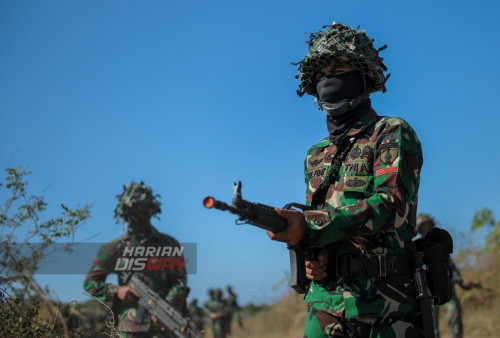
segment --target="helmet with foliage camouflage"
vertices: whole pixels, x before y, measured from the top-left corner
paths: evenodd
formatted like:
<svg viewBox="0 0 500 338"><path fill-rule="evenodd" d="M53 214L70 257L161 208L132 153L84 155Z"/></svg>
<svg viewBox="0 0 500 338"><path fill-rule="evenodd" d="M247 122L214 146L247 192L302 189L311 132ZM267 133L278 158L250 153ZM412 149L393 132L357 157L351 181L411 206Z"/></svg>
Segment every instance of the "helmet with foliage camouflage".
<svg viewBox="0 0 500 338"><path fill-rule="evenodd" d="M215 288L214 294L216 298L221 298L223 296L223 292L222 289L218 288L216 290Z"/></svg>
<svg viewBox="0 0 500 338"><path fill-rule="evenodd" d="M385 76L384 73L388 68L383 64L383 58L379 57L379 52L388 47L385 45L378 49L375 49L373 44L374 40L368 37L364 30L354 29L342 24L335 23L324 26L325 30L314 33L310 33L309 41L305 42L309 44L309 51L305 58L298 63L299 74L295 76L301 80L297 93L302 97L305 93L316 96L316 85L315 76L318 70L326 66L349 66L360 72L365 80L367 78L371 80L371 86L365 87L365 95L378 91L386 92L385 83L391 74Z"/></svg>
<svg viewBox="0 0 500 338"><path fill-rule="evenodd" d="M119 200L114 212L114 217L117 218L127 219L128 214L134 207L141 206L147 208L152 216L161 212L160 203L157 199L158 195L153 195L152 189L144 184L144 182L136 183L133 180L129 186L123 186L124 192L116 196Z"/></svg>
<svg viewBox="0 0 500 338"><path fill-rule="evenodd" d="M421 229L422 225L426 223L430 223L431 224L431 228L435 226L436 224L434 218L428 214L423 213L419 213L417 217L417 232L421 233Z"/></svg>

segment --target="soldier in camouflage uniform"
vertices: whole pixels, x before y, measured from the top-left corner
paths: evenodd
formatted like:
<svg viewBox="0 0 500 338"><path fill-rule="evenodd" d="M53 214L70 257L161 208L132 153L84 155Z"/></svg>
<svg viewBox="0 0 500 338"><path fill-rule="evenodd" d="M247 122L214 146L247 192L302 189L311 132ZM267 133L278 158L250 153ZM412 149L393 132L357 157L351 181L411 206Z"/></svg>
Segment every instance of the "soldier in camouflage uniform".
<svg viewBox="0 0 500 338"><path fill-rule="evenodd" d="M213 333L214 338L225 338L227 334L225 324L226 308L223 299L222 289L209 289L208 293L211 298L203 305L206 311L208 316L211 320Z"/></svg>
<svg viewBox="0 0 500 338"><path fill-rule="evenodd" d="M117 329L122 337L163 337L170 336L168 329L161 327L155 318L146 313L141 323L135 323L137 309L137 295L126 283L122 274L118 274L118 285L106 282L106 278L109 274L116 273L115 269L118 257L123 253L125 248L131 246L147 246L180 247L179 243L172 237L161 233L151 224L151 218L161 212L160 204L151 189L142 182L138 184L133 181L130 185L124 187L123 193L117 196L118 204L115 210L115 218L128 224L127 232L100 249L84 282L84 289L94 297L110 306L114 312L117 324ZM141 279L179 311L185 312L186 308L187 284L187 275L184 266L181 270L145 271L139 273Z"/></svg>
<svg viewBox="0 0 500 338"><path fill-rule="evenodd" d="M277 209L277 213L288 220L288 229L278 234L267 232L271 239L294 245L301 241L316 254L306 262L306 275L311 281L305 300L308 306L304 337L423 337L423 332L411 263L415 248L412 239L416 234L415 225L420 171L423 161L420 142L410 125L400 118L379 116L371 107L370 94L377 91L385 92L386 70L379 53L385 46L376 50L371 39L362 31L334 23L309 36L309 54L298 64L300 83L298 95L306 93L315 97L319 107L325 113L329 135L308 151L305 162L306 203L312 210L303 211Z"/></svg>
<svg viewBox="0 0 500 338"><path fill-rule="evenodd" d="M460 303L455 291L455 287L452 290L452 296L449 302L441 306L434 306L433 309L434 325L435 337L440 338L439 327L439 312L440 308L443 308L445 312L448 325L452 338L461 338L463 335L463 331L461 310ZM423 237L432 228L436 226L434 219L428 214L420 213L417 218L417 230ZM452 259L450 257L450 264L452 272L452 285L458 285L464 289L470 289L471 285L469 281L463 280L458 269Z"/></svg>
<svg viewBox="0 0 500 338"><path fill-rule="evenodd" d="M241 317L240 308L237 301L237 296L230 285L228 285L226 289L226 290L228 294L226 298L225 299L226 306L228 314L227 329L228 335L232 334L231 333L231 326L233 317L235 316L237 320L240 327L241 328L243 328L242 318Z"/></svg>
<svg viewBox="0 0 500 338"><path fill-rule="evenodd" d="M204 313L203 309L198 306L197 299L193 298L188 307L189 317L190 315L193 331L195 331L199 336L203 336L204 332Z"/></svg>

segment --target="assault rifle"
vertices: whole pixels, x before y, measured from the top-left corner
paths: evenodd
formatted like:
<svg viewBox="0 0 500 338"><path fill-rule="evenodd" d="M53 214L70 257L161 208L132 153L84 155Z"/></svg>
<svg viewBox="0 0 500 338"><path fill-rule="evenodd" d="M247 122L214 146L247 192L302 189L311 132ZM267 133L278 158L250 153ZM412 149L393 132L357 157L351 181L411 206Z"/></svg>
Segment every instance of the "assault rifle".
<svg viewBox="0 0 500 338"><path fill-rule="evenodd" d="M235 222L237 225L248 224L276 233L284 231L287 227L287 220L276 213L273 207L258 203L253 203L242 199L241 190L242 185L241 181L233 184L234 193L231 205L225 203L217 200L210 196L205 197L202 204L209 209L213 208L231 212L239 217ZM290 286L298 293L303 294L306 292L308 284L305 273L305 259L311 255L303 243L299 243L292 246L288 246L290 258L290 268L291 272L290 279ZM293 207L303 211L312 209L308 206L296 203L288 203L282 209L290 209Z"/></svg>
<svg viewBox="0 0 500 338"><path fill-rule="evenodd" d="M481 283L477 282L469 282L469 288L466 289L478 289L490 292L491 292L495 291L493 289L488 287L484 287Z"/></svg>
<svg viewBox="0 0 500 338"><path fill-rule="evenodd" d="M123 273L122 276L130 287L133 290L139 295L138 306L135 320L138 324L142 322L145 311L148 311L151 315L156 317L160 323L169 329L177 338L189 338L187 337L200 338L191 329L189 326L189 320L186 318L159 295L155 292L135 274L129 273Z"/></svg>

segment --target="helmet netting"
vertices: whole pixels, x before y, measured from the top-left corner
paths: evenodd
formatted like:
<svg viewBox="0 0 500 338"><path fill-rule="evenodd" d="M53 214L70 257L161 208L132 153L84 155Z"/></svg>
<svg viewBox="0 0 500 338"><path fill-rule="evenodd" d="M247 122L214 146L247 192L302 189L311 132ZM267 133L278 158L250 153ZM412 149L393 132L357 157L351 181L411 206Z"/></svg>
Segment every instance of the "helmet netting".
<svg viewBox="0 0 500 338"><path fill-rule="evenodd" d="M390 75L385 76L384 73L388 68L383 64L383 58L379 57L379 52L386 48L386 44L377 50L373 46L374 40L368 37L364 31L360 31L341 24L333 23L332 25L324 26L325 30L310 34L309 47L309 51L305 58L297 63L299 72L297 76L301 82L299 86L298 94L301 96L306 93L316 96L316 86L315 75L319 70L326 66L349 66L361 72L362 75L369 78L373 81L373 86L367 89L369 92L386 91L385 84Z"/></svg>

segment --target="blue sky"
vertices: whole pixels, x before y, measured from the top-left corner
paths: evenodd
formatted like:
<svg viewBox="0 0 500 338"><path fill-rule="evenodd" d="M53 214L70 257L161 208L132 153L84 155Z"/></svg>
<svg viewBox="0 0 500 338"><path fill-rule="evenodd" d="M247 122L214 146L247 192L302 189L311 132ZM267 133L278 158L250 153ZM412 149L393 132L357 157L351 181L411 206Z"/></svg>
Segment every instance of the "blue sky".
<svg viewBox="0 0 500 338"><path fill-rule="evenodd" d="M93 202L92 219L76 234L77 241L96 235L91 241L106 242L120 235L123 227L114 223L113 210L123 183L143 180L162 196L163 215L154 226L184 242L198 242L198 275L188 276L193 295L204 299L207 287L233 285L243 303L269 301L281 294L270 289L288 271L288 253L283 244L270 241L261 229L233 226L233 215L202 209L201 199L208 194L230 202L233 180L243 180L243 196L249 200L279 206L289 201L304 201L303 160L307 149L326 135L325 115L316 109L311 97L297 97L296 67L289 62L301 60L307 49L305 32L312 32L333 21L364 28L378 46L389 44L382 54L392 75L387 84L388 92L372 95L373 106L380 115L400 116L412 124L423 144L424 162L421 179L419 210L434 214L442 224L457 231L467 231L474 211L489 206L500 216L496 169L500 166L498 128L499 32L498 3L493 1L376 1L115 1L5 1L0 1L0 167L23 165L34 171L30 179L31 192L44 195L54 211L62 201L70 206ZM62 300L85 299L81 294L82 276L41 276L37 279L55 289Z"/></svg>

